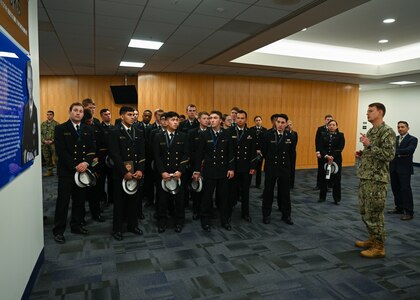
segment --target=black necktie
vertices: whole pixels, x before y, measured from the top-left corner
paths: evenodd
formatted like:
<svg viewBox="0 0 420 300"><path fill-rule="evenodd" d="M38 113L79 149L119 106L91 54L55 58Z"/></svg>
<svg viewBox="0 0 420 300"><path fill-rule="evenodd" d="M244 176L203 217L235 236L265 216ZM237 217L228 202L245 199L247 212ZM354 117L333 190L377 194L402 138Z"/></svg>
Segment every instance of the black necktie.
<svg viewBox="0 0 420 300"><path fill-rule="evenodd" d="M76 125L76 132L79 137L80 135L80 126L78 125Z"/></svg>
<svg viewBox="0 0 420 300"><path fill-rule="evenodd" d="M238 129L238 135L239 139L241 139L243 132L244 131L240 129L239 131Z"/></svg>
<svg viewBox="0 0 420 300"><path fill-rule="evenodd" d="M127 129L127 132L131 139L131 129Z"/></svg>
<svg viewBox="0 0 420 300"><path fill-rule="evenodd" d="M169 139L170 143L171 142L173 138L173 135L175 134L171 133L170 132Z"/></svg>
<svg viewBox="0 0 420 300"><path fill-rule="evenodd" d="M282 139L283 134L282 136L282 134L278 134L277 138L278 137L277 143L281 143L280 142Z"/></svg>

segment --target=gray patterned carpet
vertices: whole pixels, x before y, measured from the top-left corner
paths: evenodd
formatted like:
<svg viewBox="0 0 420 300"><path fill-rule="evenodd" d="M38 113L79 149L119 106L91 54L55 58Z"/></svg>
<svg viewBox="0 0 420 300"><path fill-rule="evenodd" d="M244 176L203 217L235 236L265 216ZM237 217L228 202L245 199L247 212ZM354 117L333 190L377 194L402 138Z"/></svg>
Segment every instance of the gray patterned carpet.
<svg viewBox="0 0 420 300"><path fill-rule="evenodd" d="M325 203L317 204L318 192L312 190L315 180L315 170L296 171L296 187L292 192L292 215L295 225L290 226L280 221L281 215L277 210L273 211L271 224L265 226L261 221L261 190L251 188L251 207L252 225L240 219L240 208L235 208L232 220L233 230L229 232L220 228L216 219L211 233L202 232L199 221L191 221L191 211L187 208L187 222L182 234L176 234L171 227L164 234L158 234L151 209L144 209L146 218L141 225L144 235L139 237L127 232L122 242L114 241L110 235L112 207L105 209L104 216L108 218L106 223L96 223L87 218L90 235L83 237L66 232L67 244L59 245L54 242L51 232L55 201L57 177L51 177L44 180L44 213L48 218L45 225L45 262L32 292L31 299L264 299L420 299L420 215L416 215L414 220L406 222L400 221L398 215L386 215L387 240L386 244L387 258L371 260L359 257L359 250L353 246L356 238L366 238L366 233L357 210L357 180L354 168L344 168L342 181L343 191L341 206L333 205L330 193ZM415 212L420 212L420 173L411 178L415 200ZM387 209L393 208L392 194L389 190Z"/></svg>

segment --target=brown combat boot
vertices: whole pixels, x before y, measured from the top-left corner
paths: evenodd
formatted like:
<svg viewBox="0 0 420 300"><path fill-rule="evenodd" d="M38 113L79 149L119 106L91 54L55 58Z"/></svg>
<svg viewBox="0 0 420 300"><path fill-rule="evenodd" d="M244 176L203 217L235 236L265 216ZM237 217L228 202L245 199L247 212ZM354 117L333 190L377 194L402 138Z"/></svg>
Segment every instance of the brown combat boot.
<svg viewBox="0 0 420 300"><path fill-rule="evenodd" d="M53 176L53 172L50 170L47 171L47 172L43 174L44 177L48 177Z"/></svg>
<svg viewBox="0 0 420 300"><path fill-rule="evenodd" d="M362 257L369 258L381 258L385 257L386 253L385 255L384 243L382 242L380 242L374 241L372 247L368 249L361 251L360 254Z"/></svg>
<svg viewBox="0 0 420 300"><path fill-rule="evenodd" d="M372 236L370 235L368 240L362 241L358 240L355 242L355 246L361 248L369 248L373 246L373 242L374 240Z"/></svg>

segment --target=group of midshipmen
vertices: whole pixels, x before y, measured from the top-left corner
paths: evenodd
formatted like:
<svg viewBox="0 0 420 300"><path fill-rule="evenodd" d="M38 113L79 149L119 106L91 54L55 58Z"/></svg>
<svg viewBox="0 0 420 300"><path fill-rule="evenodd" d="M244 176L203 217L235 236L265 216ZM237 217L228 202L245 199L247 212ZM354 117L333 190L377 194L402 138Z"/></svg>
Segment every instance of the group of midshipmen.
<svg viewBox="0 0 420 300"><path fill-rule="evenodd" d="M249 128L247 112L236 107L232 108L229 115L216 111L197 113L196 105L190 104L186 109L187 116L183 122L177 112L158 109L154 111L155 122L150 124L153 114L149 109L143 112L142 121L138 121L139 111L126 105L120 108L120 118L112 125L110 112L107 108L100 111L102 122L94 117L96 105L89 97L81 103L72 103L69 110L69 120L62 124L55 123L53 111L48 111L47 120L41 124L41 143L47 169L45 176L51 176L55 159L57 155L58 193L53 232L55 241L63 244L70 198L72 202L70 226L72 233L87 235L85 203L89 203L91 218L99 223L106 220L101 214L103 206L113 204L112 237L118 241L122 240L124 230L141 236L138 220L144 219L143 206L156 208L154 216L157 220L157 230L160 234L166 231L169 217L173 219L175 233L182 232L185 221L185 208L192 202L193 220L201 220L202 229L206 232L211 232L211 222L218 210L221 226L228 231L232 230L231 221L233 207L241 202L241 216L244 222L252 222L249 204L249 194L252 176L256 175L256 187L260 189L262 163L265 173L262 207L262 220L264 224L270 224L274 194L274 189L277 183L277 206L285 223L292 226L290 192L293 187L298 136L286 114L272 114L270 130L262 127L262 116L254 116L255 126ZM410 184L413 156L418 139L408 134L409 127L406 121L398 121L399 137L383 120L386 110L384 104L375 102L369 105L366 118L374 126L365 134L361 133L360 140L364 149L357 152L359 185L359 209L369 234L369 239L365 241L356 241L355 245L366 249L359 253L364 257L375 258L385 257L384 240L384 211L387 187L390 175L395 204L391 214L402 214L401 221L413 220L413 198ZM344 134L338 130L338 122L330 115L325 115L325 125L318 127L315 140L319 169L316 189L320 190L318 203L326 201L327 190L331 187L334 203L339 204L341 197L341 181L342 153L345 143ZM80 182L81 174L89 174L93 185ZM127 182L135 182L138 189L128 190Z"/></svg>
<svg viewBox="0 0 420 300"><path fill-rule="evenodd" d="M86 99L81 103L72 103L69 109L69 120L61 125L53 124L54 136L47 138L54 141L57 158L58 192L53 231L55 242L65 243L65 232L70 199L72 204L70 227L72 233L87 235L85 205L88 201L91 218L99 223L106 220L100 213L104 205L113 204L112 237L122 241L125 230L141 236L138 220L144 219L143 206L156 208L154 216L157 220L157 231L162 234L167 229L168 219L172 217L175 232L182 232L185 221L185 208L192 202L193 220L201 220L202 229L206 232L211 232L211 222L218 211L221 226L227 230L232 230L231 219L233 207L240 203L243 222L252 222L249 205L249 193L252 176L256 173L256 187L261 188L261 168L264 157L265 163L265 180L262 205L262 219L264 224L270 224L275 184L278 189L277 201L284 222L292 226L290 195L290 189L293 184L296 155L297 133L292 130L292 125L286 114L274 114L271 119L273 127L268 130L261 126L262 119L259 115L254 118L255 126L247 127L248 114L235 106L228 116L216 111L198 113L195 105L191 104L186 107L186 119L181 122L177 112L158 109L153 112L148 110L143 111L142 121L138 121L138 110L128 106L121 107L120 116L112 126L110 110L106 109L99 110L102 121L94 118L95 104L91 99ZM89 172L95 174L96 184L84 186L75 183L75 176ZM139 187L133 194L123 188L123 182L136 180ZM51 155L47 155L47 176L52 175ZM176 191L165 187L168 181L176 182ZM153 113L156 122L151 123ZM43 145L48 144L43 137Z"/></svg>

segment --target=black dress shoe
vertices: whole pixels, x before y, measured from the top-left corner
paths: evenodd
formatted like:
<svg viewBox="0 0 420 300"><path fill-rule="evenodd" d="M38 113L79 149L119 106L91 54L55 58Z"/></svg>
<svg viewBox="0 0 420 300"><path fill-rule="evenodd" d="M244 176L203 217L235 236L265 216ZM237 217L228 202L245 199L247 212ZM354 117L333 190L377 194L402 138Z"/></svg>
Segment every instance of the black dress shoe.
<svg viewBox="0 0 420 300"><path fill-rule="evenodd" d="M293 225L294 224L291 218L292 217L285 217L287 218L282 218L282 219L285 223L289 225Z"/></svg>
<svg viewBox="0 0 420 300"><path fill-rule="evenodd" d="M158 229L158 233L162 233L166 231L166 225L161 225L163 226L159 226Z"/></svg>
<svg viewBox="0 0 420 300"><path fill-rule="evenodd" d="M400 220L406 221L411 220L413 219L413 215L405 214L402 216L401 216Z"/></svg>
<svg viewBox="0 0 420 300"><path fill-rule="evenodd" d="M222 227L228 231L231 231L232 230L232 226L228 223L224 223L226 224L222 224Z"/></svg>
<svg viewBox="0 0 420 300"><path fill-rule="evenodd" d="M263 218L263 223L266 224L270 224L271 220L271 217L268 216Z"/></svg>
<svg viewBox="0 0 420 300"><path fill-rule="evenodd" d="M93 221L94 220L101 223L104 222L106 221L104 220L106 220L103 216L99 215L95 217L93 217Z"/></svg>
<svg viewBox="0 0 420 300"><path fill-rule="evenodd" d="M88 230L81 226L79 227L71 228L71 233L84 235L88 235L89 234Z"/></svg>
<svg viewBox="0 0 420 300"><path fill-rule="evenodd" d="M391 210L388 210L387 213L389 214L401 214L405 213L403 211L396 208L395 208Z"/></svg>
<svg viewBox="0 0 420 300"><path fill-rule="evenodd" d="M87 224L86 220L83 219L80 224L82 226L86 226Z"/></svg>
<svg viewBox="0 0 420 300"><path fill-rule="evenodd" d="M114 232L112 235L114 239L118 241L122 241L123 239L123 237L122 232Z"/></svg>
<svg viewBox="0 0 420 300"><path fill-rule="evenodd" d="M142 212L139 216L139 219L144 220L145 218L144 214Z"/></svg>
<svg viewBox="0 0 420 300"><path fill-rule="evenodd" d="M198 220L199 219L199 215L197 213L193 213L192 219L194 220Z"/></svg>
<svg viewBox="0 0 420 300"><path fill-rule="evenodd" d="M316 202L322 203L320 202L324 202L327 200L323 198L321 198Z"/></svg>
<svg viewBox="0 0 420 300"><path fill-rule="evenodd" d="M252 222L252 218L248 215L249 216L243 216L242 218L246 221L250 223Z"/></svg>
<svg viewBox="0 0 420 300"><path fill-rule="evenodd" d="M335 206L336 205L339 205L339 201L334 201Z"/></svg>
<svg viewBox="0 0 420 300"><path fill-rule="evenodd" d="M206 225L202 225L202 229L207 232L211 232L211 226L207 224Z"/></svg>
<svg viewBox="0 0 420 300"><path fill-rule="evenodd" d="M316 186L312 189L315 190L320 190L320 187L318 186Z"/></svg>
<svg viewBox="0 0 420 300"><path fill-rule="evenodd" d="M137 235L142 235L143 233L141 229L137 227L133 227L135 228L128 229L128 231Z"/></svg>
<svg viewBox="0 0 420 300"><path fill-rule="evenodd" d="M176 224L178 225L175 225L175 232L180 233L182 231L183 227L184 226L180 224Z"/></svg>
<svg viewBox="0 0 420 300"><path fill-rule="evenodd" d="M65 242L65 238L64 235L60 234L56 234L55 236L54 234L54 239L57 243L62 244L66 243Z"/></svg>

